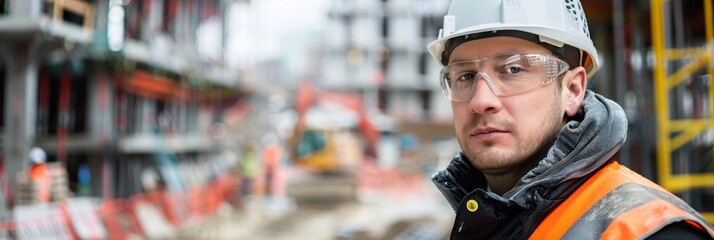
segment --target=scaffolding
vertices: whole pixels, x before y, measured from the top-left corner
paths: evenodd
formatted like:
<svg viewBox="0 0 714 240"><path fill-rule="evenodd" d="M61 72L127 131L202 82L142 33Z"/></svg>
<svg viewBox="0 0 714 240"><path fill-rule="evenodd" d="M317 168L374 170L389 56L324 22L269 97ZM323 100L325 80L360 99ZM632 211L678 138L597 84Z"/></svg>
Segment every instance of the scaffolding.
<svg viewBox="0 0 714 240"><path fill-rule="evenodd" d="M683 11L682 3L691 4L696 1L650 0L651 9L652 45L654 57L654 90L657 125L657 172L659 183L665 188L679 195L696 209L710 222L714 222L714 210L706 208L705 200L714 188L714 172L711 168L712 162L712 140L714 121L714 106L712 96L714 96L714 86L711 82L711 78L714 74L714 63L712 62L714 37L711 0L703 0L703 8L686 8L704 11L702 15ZM685 25L691 24L693 15L703 16L704 29L690 29L687 33ZM703 32L705 36L694 36ZM695 40L685 39L692 36Z"/></svg>

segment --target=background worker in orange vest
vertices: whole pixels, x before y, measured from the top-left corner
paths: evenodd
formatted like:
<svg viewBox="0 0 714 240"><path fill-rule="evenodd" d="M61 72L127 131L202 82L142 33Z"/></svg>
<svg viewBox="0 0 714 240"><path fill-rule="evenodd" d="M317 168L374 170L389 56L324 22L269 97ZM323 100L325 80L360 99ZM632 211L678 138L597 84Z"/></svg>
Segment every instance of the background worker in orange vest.
<svg viewBox="0 0 714 240"><path fill-rule="evenodd" d="M282 151L279 145L273 141L269 141L263 148L261 156L263 163L265 186L265 190L266 196L275 196L278 192L280 188L283 184L283 180L280 171L280 162L282 158Z"/></svg>
<svg viewBox="0 0 714 240"><path fill-rule="evenodd" d="M29 177L30 181L34 183L36 187L35 198L40 202L51 202L51 190L52 178L46 163L46 153L40 147L34 147L30 150L28 158L30 165L28 172Z"/></svg>
<svg viewBox="0 0 714 240"><path fill-rule="evenodd" d="M597 51L589 35L587 21L579 0L453 0L438 38L427 46L429 52L443 67L439 78L445 97L451 101L456 136L461 148L448 167L431 177L456 212L451 239L635 239L673 237L680 239L712 239L712 227L699 214L678 198L652 182L620 165L612 158L626 140L627 120L624 112L618 104L587 89L587 81L598 69Z"/></svg>

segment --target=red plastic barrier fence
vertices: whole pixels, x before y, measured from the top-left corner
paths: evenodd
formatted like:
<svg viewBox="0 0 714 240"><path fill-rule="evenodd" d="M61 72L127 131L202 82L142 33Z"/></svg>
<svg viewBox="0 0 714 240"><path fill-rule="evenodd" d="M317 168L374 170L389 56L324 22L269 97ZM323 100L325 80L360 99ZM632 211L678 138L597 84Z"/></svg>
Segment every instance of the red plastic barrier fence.
<svg viewBox="0 0 714 240"><path fill-rule="evenodd" d="M60 202L16 206L13 210L9 220L0 220L0 239L127 239L135 237L143 237L164 236L168 233L202 220L210 215L215 214L223 202L231 203L238 194L237 189L238 180L233 176L222 176L205 186L191 188L184 192L153 192L135 195L127 199L108 199L97 202L92 199L73 198Z"/></svg>

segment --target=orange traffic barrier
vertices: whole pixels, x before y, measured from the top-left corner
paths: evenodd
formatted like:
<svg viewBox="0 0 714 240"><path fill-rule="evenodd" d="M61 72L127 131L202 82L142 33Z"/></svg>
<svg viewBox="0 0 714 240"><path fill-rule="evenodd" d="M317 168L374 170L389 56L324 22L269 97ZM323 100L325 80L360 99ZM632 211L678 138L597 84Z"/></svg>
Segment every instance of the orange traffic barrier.
<svg viewBox="0 0 714 240"><path fill-rule="evenodd" d="M131 212L127 202L123 199L117 199L113 200L105 200L100 207L100 215L107 230L109 239L127 239L131 236L141 236L142 232L135 215Z"/></svg>
<svg viewBox="0 0 714 240"><path fill-rule="evenodd" d="M13 220L3 224L7 231L14 239L47 239L51 238L70 239L77 239L77 236L72 232L72 228L68 218L61 208L59 204L53 203L41 203L37 204L15 206L13 210Z"/></svg>
<svg viewBox="0 0 714 240"><path fill-rule="evenodd" d="M160 238L172 238L177 228L171 224L167 218L165 208L161 203L160 198L163 194L160 192L152 192L144 194L138 194L129 198L129 208L135 216L144 236L151 239Z"/></svg>
<svg viewBox="0 0 714 240"><path fill-rule="evenodd" d="M191 208L189 198L186 192L165 192L164 197L161 204L162 204L167 218L175 227L181 227L190 222L193 221L191 213Z"/></svg>
<svg viewBox="0 0 714 240"><path fill-rule="evenodd" d="M67 239L127 239L137 237L159 238L171 237L175 230L184 227L188 224L202 220L211 214L215 214L223 202L234 203L234 198L239 197L238 187L240 179L233 175L219 175L215 180L206 185L194 187L182 192L155 191L134 195L126 199L111 199L103 200L99 206L93 204L89 201L75 199L76 203L60 202L15 206L13 220L0 221L0 239L26 239L41 238L52 236Z"/></svg>
<svg viewBox="0 0 714 240"><path fill-rule="evenodd" d="M356 174L359 189L371 191L397 198L404 198L419 194L423 194L423 181L424 177L418 172L406 172L396 168L381 168L374 164L366 163L361 165Z"/></svg>
<svg viewBox="0 0 714 240"><path fill-rule="evenodd" d="M203 208L204 203L203 192L201 188L196 187L192 187L187 190L188 198L189 196L190 215L192 219L201 219L203 216L205 212L203 211L204 207Z"/></svg>
<svg viewBox="0 0 714 240"><path fill-rule="evenodd" d="M224 202L229 203L234 203L236 198L238 197L239 192L237 192L239 181L236 176L224 174L217 177L210 185L211 192L213 193L209 210L210 213L215 213L220 205L220 204Z"/></svg>

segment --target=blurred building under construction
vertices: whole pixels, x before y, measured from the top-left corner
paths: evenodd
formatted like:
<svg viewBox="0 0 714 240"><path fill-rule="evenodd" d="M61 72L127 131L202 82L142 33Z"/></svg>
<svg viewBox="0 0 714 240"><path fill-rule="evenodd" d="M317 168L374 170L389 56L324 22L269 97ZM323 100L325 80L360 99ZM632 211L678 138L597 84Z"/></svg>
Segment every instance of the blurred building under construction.
<svg viewBox="0 0 714 240"><path fill-rule="evenodd" d="M44 149L54 177L66 183L66 189L55 194L54 200L72 199L64 208L80 212L96 203L86 199L104 199L101 208L113 213L133 207L138 195L150 202L152 189L167 189L171 192L190 192L185 199L176 196L167 211L167 223L151 232L133 231L141 235L161 237L201 214L208 214L224 196L203 191L207 185L219 188L231 162L224 155L226 129L225 118L260 110L267 104L250 102L265 93L253 83L270 82L289 72L271 60L250 68L230 66L226 60L227 39L232 5L248 6L270 1L210 0L0 0L0 124L2 145L0 167L0 221L39 221L51 209L39 210L19 191L37 191L22 180L31 166L27 156L33 146ZM714 223L714 197L714 134L712 62L714 32L711 0L582 0L589 22L591 35L601 57L601 71L590 80L590 88L622 104L629 120L628 140L619 154L619 161L677 194ZM377 147L396 144L399 135L414 136L406 141L420 167L435 167L437 160L453 155L436 143L452 140L450 104L441 96L437 78L441 67L426 52L425 45L436 37L449 0L336 0L328 2L325 25L318 43L304 66L308 72L288 84L272 84L267 92L274 93L279 86L296 100L303 79L307 79L320 91L349 94L360 100L359 117L367 116L382 135ZM277 127L258 127L267 117L255 117L249 125L240 125L247 138L259 138L259 132ZM391 165L400 157L381 150L375 156L380 164ZM191 204L192 198L209 196L214 200ZM0 239L13 226L0 224ZM17 215L38 217L21 219Z"/></svg>
<svg viewBox="0 0 714 240"><path fill-rule="evenodd" d="M228 105L244 95L239 85L240 78L222 65L222 27L226 2L217 0L195 1L122 1L44 0L40 1L4 0L0 2L0 78L2 146L2 219L14 219L17 228L16 238L33 238L74 236L81 238L106 238L106 232L76 232L72 235L58 230L57 223L41 221L54 218L54 208L38 209L25 192L38 190L17 180L29 169L28 153L31 147L37 146L47 151L47 163L67 172L52 179L56 182L62 180L71 193L60 195L53 194L52 202L59 202L68 196L128 200L144 193L159 189L188 192L214 182L227 172L226 163L220 154L221 115ZM180 222L170 222L166 228L156 227L144 230L144 236L159 237L171 231L149 232L153 229L167 229L178 226ZM171 221L191 219L190 208L175 212ZM75 200L65 206L70 212L94 204ZM114 204L104 201L106 209L121 209L130 205L120 201ZM15 213L11 217L5 209L12 205ZM8 224L2 224L3 236L7 236ZM206 194L196 192L196 196L206 200ZM93 226L91 217L84 227ZM215 48L207 50L201 44ZM176 206L188 205L177 201Z"/></svg>

